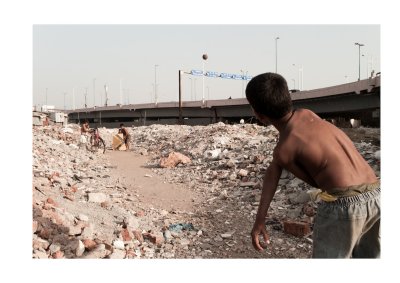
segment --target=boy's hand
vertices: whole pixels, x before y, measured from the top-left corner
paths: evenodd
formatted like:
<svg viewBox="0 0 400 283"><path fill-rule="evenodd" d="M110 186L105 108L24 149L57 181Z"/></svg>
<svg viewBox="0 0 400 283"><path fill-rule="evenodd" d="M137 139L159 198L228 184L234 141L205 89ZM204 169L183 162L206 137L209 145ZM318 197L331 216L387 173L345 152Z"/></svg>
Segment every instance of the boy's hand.
<svg viewBox="0 0 400 283"><path fill-rule="evenodd" d="M258 223L256 222L253 227L252 232L251 230L252 243L254 248L259 251L263 251L267 246L267 244L270 244L269 237L269 236L266 230L265 225L262 221L262 223ZM259 237L260 233L263 237L264 242L260 242Z"/></svg>

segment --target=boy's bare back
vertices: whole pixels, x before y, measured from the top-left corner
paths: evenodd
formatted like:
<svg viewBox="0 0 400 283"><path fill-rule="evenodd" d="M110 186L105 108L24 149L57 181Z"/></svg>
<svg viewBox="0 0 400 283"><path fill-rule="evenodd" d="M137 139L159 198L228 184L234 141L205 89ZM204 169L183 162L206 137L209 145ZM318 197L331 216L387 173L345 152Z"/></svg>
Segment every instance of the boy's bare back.
<svg viewBox="0 0 400 283"><path fill-rule="evenodd" d="M286 127L280 134L280 139L274 151L274 157L280 166L290 171L299 178L313 186L325 190L329 193L334 189L339 190L346 187L368 183L373 183L377 181L375 174L368 164L359 153L351 141L345 133L330 123L323 120L311 111L304 109L299 109L294 111Z"/></svg>

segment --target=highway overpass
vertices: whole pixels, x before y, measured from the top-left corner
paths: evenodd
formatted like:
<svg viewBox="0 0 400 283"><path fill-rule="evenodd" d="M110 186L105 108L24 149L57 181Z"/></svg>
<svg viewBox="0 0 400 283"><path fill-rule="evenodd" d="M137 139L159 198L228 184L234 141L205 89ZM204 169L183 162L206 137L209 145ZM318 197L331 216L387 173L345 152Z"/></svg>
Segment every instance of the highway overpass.
<svg viewBox="0 0 400 283"><path fill-rule="evenodd" d="M70 122L76 122L88 119L92 127L96 125L109 128L119 127L120 122L128 126L136 126L156 124L171 124L204 125L221 121L223 122L236 123L243 119L247 122L255 122L251 108L246 98L235 99L191 101L173 102L119 105L79 109L66 111ZM313 111L323 118L338 121L348 121L352 119L361 120L362 125L380 127L380 75L371 78L350 83L312 90L291 92L294 108L306 108Z"/></svg>

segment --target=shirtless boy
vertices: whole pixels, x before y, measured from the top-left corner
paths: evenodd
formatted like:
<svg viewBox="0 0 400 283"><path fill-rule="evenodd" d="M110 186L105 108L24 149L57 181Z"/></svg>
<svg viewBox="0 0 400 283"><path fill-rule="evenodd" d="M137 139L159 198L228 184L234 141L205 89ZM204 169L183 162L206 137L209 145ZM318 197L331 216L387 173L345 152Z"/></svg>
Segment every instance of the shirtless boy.
<svg viewBox="0 0 400 283"><path fill-rule="evenodd" d="M123 134L123 137L125 145L127 150L129 150L130 146L130 144L131 136L126 128L125 128L123 123L121 123L120 126L119 132Z"/></svg>
<svg viewBox="0 0 400 283"><path fill-rule="evenodd" d="M85 120L82 125L81 127L81 131L80 142L84 144L85 142L86 144L89 135L90 129L88 120Z"/></svg>
<svg viewBox="0 0 400 283"><path fill-rule="evenodd" d="M297 177L314 187L322 189L321 200L318 205L313 234L313 258L375 258L380 257L380 184L373 170L359 153L345 133L330 123L323 120L310 110L302 109L293 110L292 103L286 80L278 74L272 73L264 73L253 78L248 84L246 90L246 96L254 112L257 119L265 125L273 125L279 132L279 140L273 152L273 159L265 173L261 198L255 222L251 234L253 246L257 250L262 251L269 242L269 236L266 230L265 221L269 207L274 195L283 169L290 171ZM259 239L260 234L265 243Z"/></svg>

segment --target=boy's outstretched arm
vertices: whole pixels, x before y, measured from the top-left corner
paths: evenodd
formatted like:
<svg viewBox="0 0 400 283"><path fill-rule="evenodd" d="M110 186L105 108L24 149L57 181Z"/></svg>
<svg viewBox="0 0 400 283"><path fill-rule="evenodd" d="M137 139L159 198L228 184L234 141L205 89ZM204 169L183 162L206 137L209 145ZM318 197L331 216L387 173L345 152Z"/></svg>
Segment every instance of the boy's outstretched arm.
<svg viewBox="0 0 400 283"><path fill-rule="evenodd" d="M263 249L262 245L259 240L259 235L262 235L265 243L269 244L269 236L266 230L265 225L265 219L271 202L276 191L277 186L282 172L282 169L277 162L273 160L269 166L266 172L264 177L261 198L257 213L256 218L251 234L253 247L258 251L262 251Z"/></svg>

